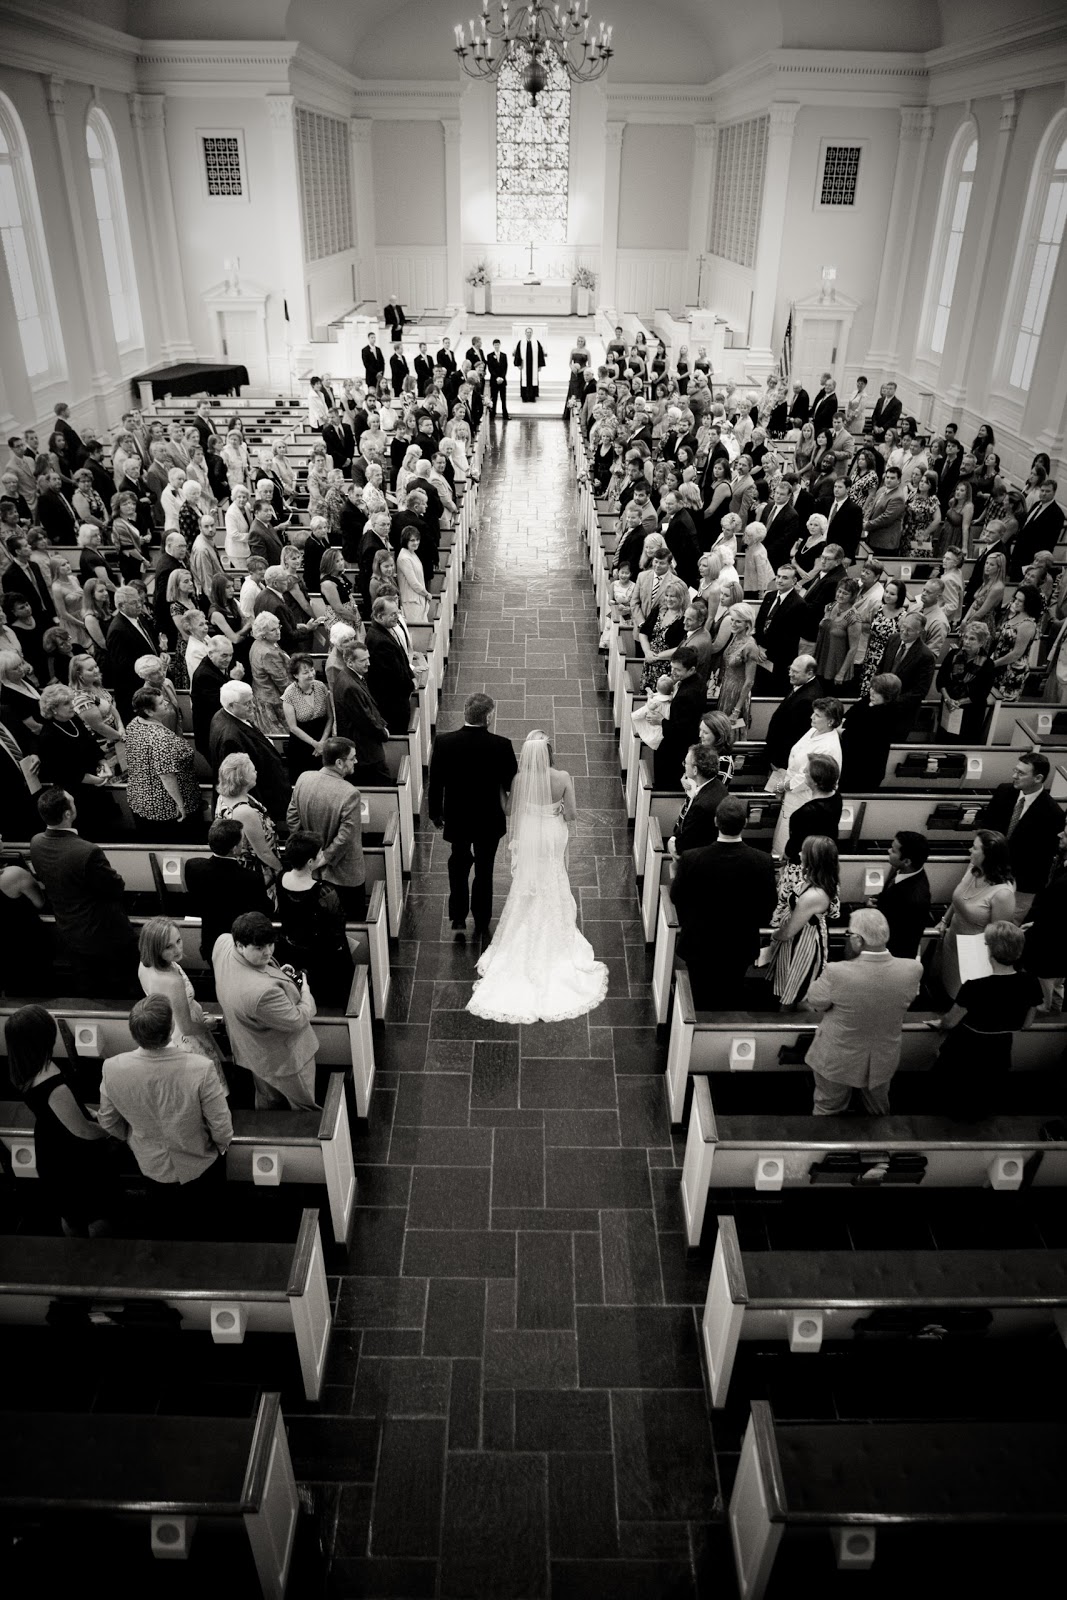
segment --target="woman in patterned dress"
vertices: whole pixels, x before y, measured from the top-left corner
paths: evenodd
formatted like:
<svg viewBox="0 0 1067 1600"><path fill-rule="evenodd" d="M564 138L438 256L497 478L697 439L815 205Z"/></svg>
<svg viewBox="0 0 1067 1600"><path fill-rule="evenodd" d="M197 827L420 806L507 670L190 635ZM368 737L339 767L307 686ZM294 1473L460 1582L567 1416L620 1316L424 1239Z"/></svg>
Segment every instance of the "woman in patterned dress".
<svg viewBox="0 0 1067 1600"><path fill-rule="evenodd" d="M332 702L325 684L316 677L312 657L299 652L290 658L288 670L292 679L282 695L282 709L289 733L287 756L290 778L294 785L300 772L319 768L322 746L334 732L334 715Z"/></svg>
<svg viewBox="0 0 1067 1600"><path fill-rule="evenodd" d="M1029 654L1043 609L1042 598L1036 589L1024 584L1016 590L992 648L993 664L996 671L991 693L997 700L1016 701L1022 692L1030 669Z"/></svg>
<svg viewBox="0 0 1067 1600"><path fill-rule="evenodd" d="M838 851L836 843L828 837L813 834L803 841L799 865L784 868L779 879L778 902L772 921L773 991L783 1009L790 1009L798 1005L825 967L828 947L827 919L835 920L840 916Z"/></svg>
<svg viewBox="0 0 1067 1600"><path fill-rule="evenodd" d="M860 698L868 696L873 678L878 674L885 649L899 631L899 623L907 604L907 589L903 580L892 578L885 582L882 602L872 616L860 692Z"/></svg>

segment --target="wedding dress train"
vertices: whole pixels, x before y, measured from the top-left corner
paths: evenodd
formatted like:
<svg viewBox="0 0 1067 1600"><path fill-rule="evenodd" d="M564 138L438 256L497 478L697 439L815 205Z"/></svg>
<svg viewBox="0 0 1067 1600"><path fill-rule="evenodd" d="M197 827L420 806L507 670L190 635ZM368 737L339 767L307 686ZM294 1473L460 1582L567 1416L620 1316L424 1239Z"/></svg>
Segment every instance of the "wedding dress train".
<svg viewBox="0 0 1067 1600"><path fill-rule="evenodd" d="M484 1018L517 1023L563 1020L586 1014L602 1002L608 990L608 971L578 929L576 904L570 886L564 857L570 833L559 802L552 802L548 745L544 735L531 735L523 746L508 828L513 881L494 938L478 963L479 978L467 1009Z"/></svg>

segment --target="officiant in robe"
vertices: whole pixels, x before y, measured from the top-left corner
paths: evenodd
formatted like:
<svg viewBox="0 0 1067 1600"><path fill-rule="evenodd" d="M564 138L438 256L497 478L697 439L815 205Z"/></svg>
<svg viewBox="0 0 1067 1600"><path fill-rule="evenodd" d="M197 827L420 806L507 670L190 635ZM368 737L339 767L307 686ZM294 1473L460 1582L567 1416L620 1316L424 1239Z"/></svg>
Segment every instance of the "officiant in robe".
<svg viewBox="0 0 1067 1600"><path fill-rule="evenodd" d="M523 401L536 401L539 393L539 373L546 363L545 353L539 341L533 338L532 328L528 327L525 331L524 337L516 345L514 353L514 365L521 371L520 386L520 396Z"/></svg>

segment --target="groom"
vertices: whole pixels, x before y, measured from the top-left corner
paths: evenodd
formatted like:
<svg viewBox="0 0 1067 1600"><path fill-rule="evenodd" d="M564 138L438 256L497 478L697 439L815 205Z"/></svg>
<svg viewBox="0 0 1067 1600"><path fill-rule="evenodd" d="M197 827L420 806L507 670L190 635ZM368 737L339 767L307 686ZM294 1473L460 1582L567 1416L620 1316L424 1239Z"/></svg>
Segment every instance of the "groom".
<svg viewBox="0 0 1067 1600"><path fill-rule="evenodd" d="M518 767L511 740L491 733L488 726L496 705L489 695L477 693L467 697L463 728L436 736L429 771L428 813L435 827L444 827L444 837L451 845L449 864L449 913L453 930L464 931L468 908L473 912L476 935L487 940L492 913L493 869L498 844L506 829L504 804ZM468 886L472 863L474 868L473 893Z"/></svg>

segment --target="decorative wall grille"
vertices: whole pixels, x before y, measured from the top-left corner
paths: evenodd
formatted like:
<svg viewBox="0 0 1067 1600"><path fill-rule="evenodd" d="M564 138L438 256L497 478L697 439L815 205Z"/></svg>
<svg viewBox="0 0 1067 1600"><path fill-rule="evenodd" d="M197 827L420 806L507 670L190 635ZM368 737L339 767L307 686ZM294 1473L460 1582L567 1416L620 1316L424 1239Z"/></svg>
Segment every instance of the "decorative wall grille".
<svg viewBox="0 0 1067 1600"><path fill-rule="evenodd" d="M565 244L567 237L570 145L570 82L560 63L549 52L544 60L548 80L535 108L522 85L522 63L513 58L502 67L498 78L496 98L497 222L497 243Z"/></svg>
<svg viewBox="0 0 1067 1600"><path fill-rule="evenodd" d="M304 251L306 262L316 261L354 248L354 238L351 193L348 127L345 121L298 107L295 112Z"/></svg>
<svg viewBox="0 0 1067 1600"><path fill-rule="evenodd" d="M754 268L758 241L768 133L768 118L763 116L723 126L719 128L710 247L712 253L747 268Z"/></svg>
<svg viewBox="0 0 1067 1600"><path fill-rule="evenodd" d="M861 154L861 147L828 144L825 148L819 203L823 206L853 206L855 202Z"/></svg>
<svg viewBox="0 0 1067 1600"><path fill-rule="evenodd" d="M240 145L238 136L203 135L202 142L207 191L208 197L214 199L244 199L244 192Z"/></svg>

